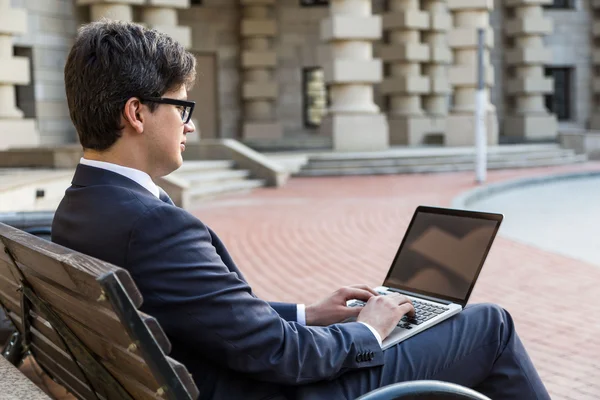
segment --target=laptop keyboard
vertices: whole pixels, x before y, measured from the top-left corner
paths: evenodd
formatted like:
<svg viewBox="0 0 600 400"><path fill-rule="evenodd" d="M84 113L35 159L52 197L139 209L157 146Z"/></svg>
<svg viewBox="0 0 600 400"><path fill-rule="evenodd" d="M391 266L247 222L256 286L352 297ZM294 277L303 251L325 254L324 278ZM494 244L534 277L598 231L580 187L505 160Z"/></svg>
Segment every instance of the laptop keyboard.
<svg viewBox="0 0 600 400"><path fill-rule="evenodd" d="M442 305L438 305L424 302L415 299L411 299L415 310L415 315L413 316L405 315L398 324L398 327L406 329L412 329L412 325L419 325L450 309ZM352 307L363 306L366 304L361 301L357 301L350 306ZM382 292L378 292L384 296L388 293Z"/></svg>

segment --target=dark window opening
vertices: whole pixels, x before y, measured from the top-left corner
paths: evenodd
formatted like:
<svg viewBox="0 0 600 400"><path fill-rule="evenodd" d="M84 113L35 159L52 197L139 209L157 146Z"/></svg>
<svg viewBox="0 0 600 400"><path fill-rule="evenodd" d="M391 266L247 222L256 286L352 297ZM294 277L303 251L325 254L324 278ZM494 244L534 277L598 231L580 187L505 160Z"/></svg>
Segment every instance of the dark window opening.
<svg viewBox="0 0 600 400"><path fill-rule="evenodd" d="M554 93L545 96L545 105L550 112L556 114L558 121L570 120L572 118L571 99L571 90L572 68L566 67L549 67L545 69L545 76L554 78Z"/></svg>
<svg viewBox="0 0 600 400"><path fill-rule="evenodd" d="M33 52L31 47L22 47L14 46L14 55L18 57L26 57L29 61L29 72L30 80L27 85L19 85L15 86L15 103L18 109L23 110L23 118L36 118L36 105L33 64Z"/></svg>
<svg viewBox="0 0 600 400"><path fill-rule="evenodd" d="M300 0L300 6L303 7L311 7L326 6L329 4L329 0Z"/></svg>
<svg viewBox="0 0 600 400"><path fill-rule="evenodd" d="M575 7L575 0L553 0L552 4L545 5L543 6L544 8L553 9L574 9Z"/></svg>

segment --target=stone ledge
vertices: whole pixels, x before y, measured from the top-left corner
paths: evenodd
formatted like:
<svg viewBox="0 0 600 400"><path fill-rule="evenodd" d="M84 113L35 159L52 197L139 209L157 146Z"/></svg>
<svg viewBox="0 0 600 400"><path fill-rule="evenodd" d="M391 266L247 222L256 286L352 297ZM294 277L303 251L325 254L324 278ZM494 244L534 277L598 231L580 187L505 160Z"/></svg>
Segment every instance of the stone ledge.
<svg viewBox="0 0 600 400"><path fill-rule="evenodd" d="M580 132L559 132L559 139L562 147L565 148L574 150L576 154L584 154L591 160L600 160L600 131L584 131Z"/></svg>
<svg viewBox="0 0 600 400"><path fill-rule="evenodd" d="M0 33L12 35L21 35L27 33L27 14L26 10L22 9L8 8L10 9L0 9L3 11L0 15Z"/></svg>
<svg viewBox="0 0 600 400"><path fill-rule="evenodd" d="M67 145L65 146L47 147L15 148L0 152L0 167L5 168L12 168L16 167L23 168L75 168L83 155L83 151L80 145Z"/></svg>
<svg viewBox="0 0 600 400"><path fill-rule="evenodd" d="M382 34L382 27L381 16L373 15L363 17L347 16L337 16L337 15L321 21L321 37L322 41L352 40L353 39L357 40L374 41L380 39Z"/></svg>

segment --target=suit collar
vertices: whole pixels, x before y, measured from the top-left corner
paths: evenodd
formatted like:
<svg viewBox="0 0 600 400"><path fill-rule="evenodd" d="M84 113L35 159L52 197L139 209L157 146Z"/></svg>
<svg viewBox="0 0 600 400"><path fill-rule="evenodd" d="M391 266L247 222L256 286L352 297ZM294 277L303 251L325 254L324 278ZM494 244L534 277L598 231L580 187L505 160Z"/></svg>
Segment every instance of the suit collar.
<svg viewBox="0 0 600 400"><path fill-rule="evenodd" d="M71 185L83 187L101 185L107 185L123 187L140 193L146 196L156 197L145 188L133 180L120 174L104 169L81 164L78 164Z"/></svg>

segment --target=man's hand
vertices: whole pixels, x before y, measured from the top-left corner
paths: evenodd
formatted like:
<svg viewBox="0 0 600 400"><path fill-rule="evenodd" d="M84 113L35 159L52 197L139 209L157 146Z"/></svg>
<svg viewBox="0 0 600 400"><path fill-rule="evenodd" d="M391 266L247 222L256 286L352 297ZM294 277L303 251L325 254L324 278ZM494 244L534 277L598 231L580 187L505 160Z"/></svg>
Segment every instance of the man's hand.
<svg viewBox="0 0 600 400"><path fill-rule="evenodd" d="M405 314L414 315L414 308L411 301L404 295L397 293L391 293L384 296L378 296L370 298L365 306L361 308L357 321L365 323L376 329L382 339L385 339L392 331Z"/></svg>
<svg viewBox="0 0 600 400"><path fill-rule="evenodd" d="M325 326L341 322L349 318L358 316L361 311L362 307L348 307L345 303L349 300L355 299L367 302L372 296L380 296L375 290L366 285L355 285L341 288L328 297L321 301L306 307L306 324L314 326Z"/></svg>

